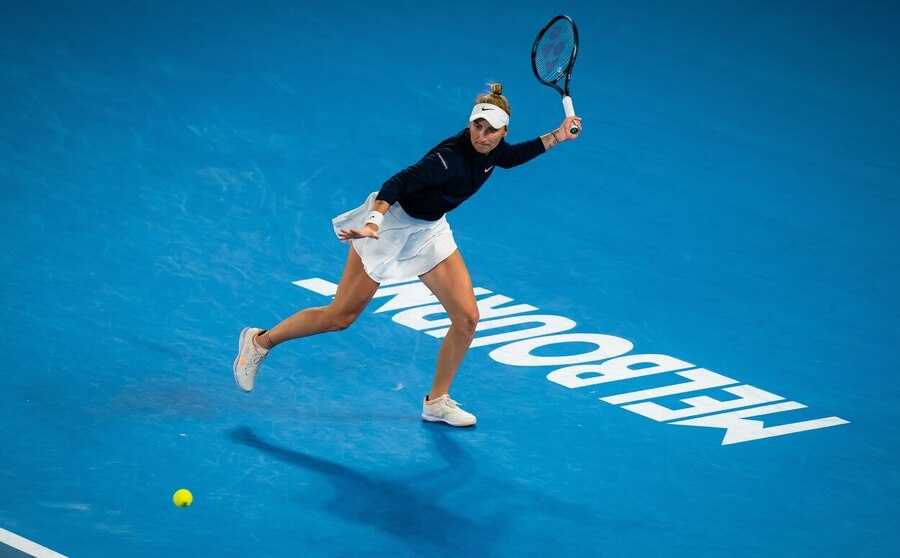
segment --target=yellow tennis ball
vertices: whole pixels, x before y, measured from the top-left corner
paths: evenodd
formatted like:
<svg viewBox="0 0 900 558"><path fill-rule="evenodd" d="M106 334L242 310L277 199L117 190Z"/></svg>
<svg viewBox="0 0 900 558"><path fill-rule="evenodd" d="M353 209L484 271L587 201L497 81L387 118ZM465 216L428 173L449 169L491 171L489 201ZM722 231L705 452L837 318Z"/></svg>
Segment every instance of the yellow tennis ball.
<svg viewBox="0 0 900 558"><path fill-rule="evenodd" d="M187 507L191 505L193 500L193 497L190 491L186 489L179 489L174 493L173 497L173 501L176 506L181 507Z"/></svg>

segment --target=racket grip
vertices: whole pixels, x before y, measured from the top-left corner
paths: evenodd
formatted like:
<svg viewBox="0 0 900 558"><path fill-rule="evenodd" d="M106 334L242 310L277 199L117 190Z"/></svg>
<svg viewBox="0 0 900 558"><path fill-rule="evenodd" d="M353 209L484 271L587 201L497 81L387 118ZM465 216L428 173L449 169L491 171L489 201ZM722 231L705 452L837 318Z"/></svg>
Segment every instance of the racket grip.
<svg viewBox="0 0 900 558"><path fill-rule="evenodd" d="M565 113L567 117L574 116L575 114L574 108L572 100L570 96L567 95L562 98L562 102L564 109ZM580 130L577 126L573 124L569 131L573 134L577 134Z"/></svg>

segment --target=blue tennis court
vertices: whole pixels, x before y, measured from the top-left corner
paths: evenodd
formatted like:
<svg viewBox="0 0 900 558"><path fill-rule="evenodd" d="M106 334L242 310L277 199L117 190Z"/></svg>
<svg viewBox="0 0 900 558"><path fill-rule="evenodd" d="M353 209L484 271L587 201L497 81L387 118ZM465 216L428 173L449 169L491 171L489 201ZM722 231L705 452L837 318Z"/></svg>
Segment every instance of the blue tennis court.
<svg viewBox="0 0 900 558"><path fill-rule="evenodd" d="M851 557L895 555L900 538L900 382L896 379L900 293L900 6L891 2L547 2L499 0L493 3L150 1L37 2L0 1L0 239L3 378L0 407L0 556L259 557L419 556ZM472 103L488 82L501 82L513 108L508 141L524 141L549 132L565 117L558 93L534 80L529 55L536 31L558 12L574 17L581 39L570 92L585 128L581 136L516 169L498 171L478 194L448 217L476 288L483 320L453 387L453 396L479 417L476 428L457 429L420 420L421 401L430 384L447 316L418 280L383 285L361 318L347 331L292 341L274 350L250 395L236 389L230 369L243 326L269 327L301 309L330 302L348 252L331 231L331 217L357 206L386 180L466 125ZM193 492L193 506L176 508L171 495L182 487Z"/></svg>

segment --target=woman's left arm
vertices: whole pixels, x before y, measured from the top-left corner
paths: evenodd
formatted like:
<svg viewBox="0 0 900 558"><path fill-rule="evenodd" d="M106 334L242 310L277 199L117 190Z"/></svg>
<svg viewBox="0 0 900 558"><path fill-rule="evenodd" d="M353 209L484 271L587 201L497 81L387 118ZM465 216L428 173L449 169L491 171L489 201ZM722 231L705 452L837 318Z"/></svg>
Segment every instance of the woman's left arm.
<svg viewBox="0 0 900 558"><path fill-rule="evenodd" d="M544 146L545 151L550 149L562 142L567 140L576 139L582 130L582 125L580 117L574 116L566 118L559 127L547 134L541 136L540 138ZM579 134L574 134L570 131L574 124L579 129Z"/></svg>
<svg viewBox="0 0 900 558"><path fill-rule="evenodd" d="M496 165L502 168L512 168L525 163L531 160L562 142L570 139L574 139L579 135L570 133L573 122L581 129L581 119L575 116L565 118L558 129L554 130L549 133L525 142L514 144L509 144L503 141L498 148L499 156Z"/></svg>

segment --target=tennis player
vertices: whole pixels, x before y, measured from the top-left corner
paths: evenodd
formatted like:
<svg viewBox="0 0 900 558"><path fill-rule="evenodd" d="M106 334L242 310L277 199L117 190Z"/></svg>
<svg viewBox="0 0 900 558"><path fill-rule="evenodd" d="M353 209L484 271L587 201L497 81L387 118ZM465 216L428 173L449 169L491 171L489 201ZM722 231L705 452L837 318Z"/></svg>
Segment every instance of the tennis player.
<svg viewBox="0 0 900 558"><path fill-rule="evenodd" d="M581 118L568 116L557 129L530 141L512 144L506 142L511 111L500 84L491 84L490 90L476 99L467 128L436 145L416 164L399 172L388 180L360 206L333 219L333 226L338 239L351 245L345 266L333 301L327 306L302 310L269 329L246 328L240 333L238 354L233 365L234 378L239 388L248 393L253 389L260 365L274 347L289 340L347 329L365 309L382 282L418 276L437 298L449 316L451 326L439 349L435 376L429 392L423 400L422 419L461 427L474 425L477 417L461 408L448 394L456 373L474 337L479 315L470 275L455 242L445 215L476 193L497 168L511 168L525 163L561 143L579 136L570 132L574 125L581 129Z"/></svg>

